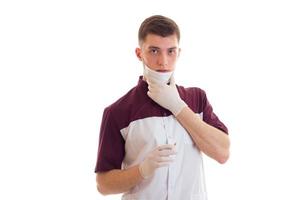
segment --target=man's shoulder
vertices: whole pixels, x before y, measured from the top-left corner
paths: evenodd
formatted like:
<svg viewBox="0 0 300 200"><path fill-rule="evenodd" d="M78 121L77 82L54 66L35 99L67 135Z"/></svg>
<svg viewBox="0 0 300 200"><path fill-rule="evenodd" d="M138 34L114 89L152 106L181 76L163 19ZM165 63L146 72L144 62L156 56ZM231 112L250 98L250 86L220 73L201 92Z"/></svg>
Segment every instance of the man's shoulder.
<svg viewBox="0 0 300 200"><path fill-rule="evenodd" d="M207 100L205 91L202 89L198 87L191 87L177 86L181 99L185 101L193 111L197 113L201 113L203 110L203 108Z"/></svg>
<svg viewBox="0 0 300 200"><path fill-rule="evenodd" d="M204 97L205 95L206 97L206 94L204 90L205 89L202 89L198 87L186 87L179 85L177 85L178 90L180 94L180 95L187 96L193 96L197 95L197 96L199 95Z"/></svg>

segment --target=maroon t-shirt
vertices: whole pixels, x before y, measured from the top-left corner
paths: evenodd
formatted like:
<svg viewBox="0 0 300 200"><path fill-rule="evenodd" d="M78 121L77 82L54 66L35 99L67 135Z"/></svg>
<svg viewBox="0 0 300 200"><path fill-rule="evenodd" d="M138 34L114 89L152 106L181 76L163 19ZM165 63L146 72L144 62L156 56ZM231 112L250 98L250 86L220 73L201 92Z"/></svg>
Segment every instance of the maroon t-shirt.
<svg viewBox="0 0 300 200"><path fill-rule="evenodd" d="M96 163L95 172L102 172L114 169L121 169L121 165L125 155L125 141L121 134L120 130L128 126L133 121L155 116L160 117L172 115L170 111L160 106L149 97L147 96L148 86L146 82L140 77L137 85L126 94L114 103L106 108L103 113L102 121L100 131L97 161ZM221 130L225 133L228 133L226 126L221 122L213 111L212 107L208 101L205 93L202 89L194 87L189 88L185 88L181 86L177 86L178 91L181 98L195 113L203 113L203 121Z"/></svg>

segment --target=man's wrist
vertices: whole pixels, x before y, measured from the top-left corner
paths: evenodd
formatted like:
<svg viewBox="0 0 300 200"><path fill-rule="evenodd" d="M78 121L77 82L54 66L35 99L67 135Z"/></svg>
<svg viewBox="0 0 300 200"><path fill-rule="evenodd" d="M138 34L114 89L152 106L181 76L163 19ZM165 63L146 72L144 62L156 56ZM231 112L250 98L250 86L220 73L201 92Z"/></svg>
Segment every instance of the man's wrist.
<svg viewBox="0 0 300 200"><path fill-rule="evenodd" d="M176 118L177 116L183 109L183 108L187 107L187 105L184 101L180 99L180 100L176 105L176 107L175 105L172 111L171 111Z"/></svg>
<svg viewBox="0 0 300 200"><path fill-rule="evenodd" d="M143 179L147 179L151 176L147 175L146 174L143 167L143 163L141 163L140 165L139 163L138 169L140 174Z"/></svg>

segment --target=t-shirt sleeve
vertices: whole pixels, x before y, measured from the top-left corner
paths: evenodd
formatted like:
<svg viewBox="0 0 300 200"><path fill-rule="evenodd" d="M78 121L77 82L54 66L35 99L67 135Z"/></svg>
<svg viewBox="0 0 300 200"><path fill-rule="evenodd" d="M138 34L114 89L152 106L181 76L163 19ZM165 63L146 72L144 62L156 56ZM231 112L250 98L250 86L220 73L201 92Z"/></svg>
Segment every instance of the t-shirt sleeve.
<svg viewBox="0 0 300 200"><path fill-rule="evenodd" d="M202 107L203 113L203 121L204 121L210 125L221 130L225 133L228 134L228 130L226 126L221 122L217 116L213 111L213 109L207 98L206 94L203 90L202 92L202 101L203 109Z"/></svg>
<svg viewBox="0 0 300 200"><path fill-rule="evenodd" d="M125 154L125 150L124 148L125 142L122 136L118 127L118 124L116 119L112 112L112 109L109 107L104 110L102 120L100 131L98 151L97 159L96 163L95 172L101 172L108 171L114 169L121 169L121 165Z"/></svg>

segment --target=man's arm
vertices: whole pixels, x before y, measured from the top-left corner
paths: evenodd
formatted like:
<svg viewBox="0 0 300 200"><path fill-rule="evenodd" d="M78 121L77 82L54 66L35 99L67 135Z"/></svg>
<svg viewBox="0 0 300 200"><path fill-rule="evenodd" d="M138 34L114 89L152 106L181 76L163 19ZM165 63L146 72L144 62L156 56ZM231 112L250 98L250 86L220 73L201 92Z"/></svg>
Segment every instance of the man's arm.
<svg viewBox="0 0 300 200"><path fill-rule="evenodd" d="M100 193L104 195L122 193L129 191L129 190L143 180L143 178L140 173L139 171L139 167L137 166L133 166L133 167L123 170L116 169L105 172L101 172L96 175L97 188Z"/></svg>
<svg viewBox="0 0 300 200"><path fill-rule="evenodd" d="M146 155L144 160L138 165L129 168L124 170L115 169L107 172L101 173L97 173L96 179L97 183L97 188L100 193L104 195L111 194L123 193L128 191L144 179L150 178L154 173L157 168L168 166L175 159L170 155L176 155L175 145L171 144L159 145Z"/></svg>
<svg viewBox="0 0 300 200"><path fill-rule="evenodd" d="M171 111L173 114L190 135L197 146L199 150L203 151L206 154L220 163L224 163L228 160L229 154L229 148L230 144L228 135L224 133L220 130L206 123L199 118L186 104L180 97L175 84L174 78L172 75L171 80L169 85L160 85L153 83L148 80L148 96L163 107Z"/></svg>
<svg viewBox="0 0 300 200"><path fill-rule="evenodd" d="M186 105L176 117L177 119L190 135L198 148L200 150L210 157L223 164L228 160L229 156L229 151L230 143L228 135L216 128L210 125L205 122L198 116L188 107Z"/></svg>

